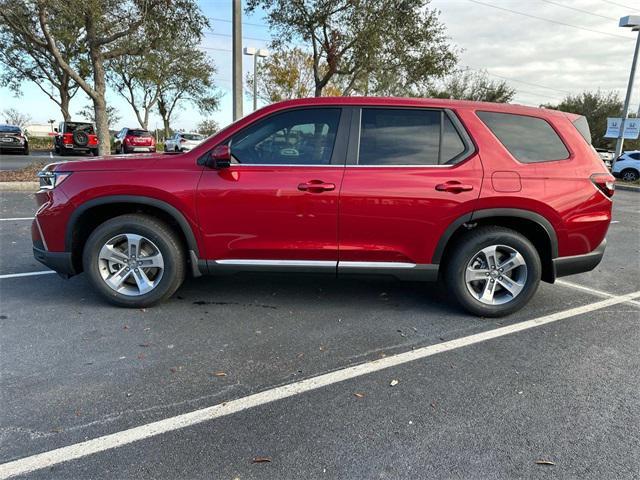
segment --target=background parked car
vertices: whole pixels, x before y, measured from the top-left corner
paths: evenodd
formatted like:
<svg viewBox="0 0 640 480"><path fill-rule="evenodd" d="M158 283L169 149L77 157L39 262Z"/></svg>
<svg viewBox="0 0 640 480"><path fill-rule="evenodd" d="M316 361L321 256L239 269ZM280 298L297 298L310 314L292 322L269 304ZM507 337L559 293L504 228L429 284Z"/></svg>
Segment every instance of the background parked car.
<svg viewBox="0 0 640 480"><path fill-rule="evenodd" d="M615 162L612 168L612 174L617 178L627 181L635 181L640 179L640 151L624 152Z"/></svg>
<svg viewBox="0 0 640 480"><path fill-rule="evenodd" d="M54 130L57 134L54 138L54 149L55 153L63 156L74 152L98 154L98 141L93 123L83 122L76 122L70 121L60 123L58 128Z"/></svg>
<svg viewBox="0 0 640 480"><path fill-rule="evenodd" d="M609 170L611 170L615 154L616 153L612 151L604 148L596 148L596 150L598 154L605 164Z"/></svg>
<svg viewBox="0 0 640 480"><path fill-rule="evenodd" d="M115 148L116 153L121 154L140 152L150 152L152 153L156 151L156 144L155 139L151 133L146 130L142 129L123 128L114 138Z"/></svg>
<svg viewBox="0 0 640 480"><path fill-rule="evenodd" d="M183 152L188 151L200 144L206 137L203 135L195 133L181 133L183 132L175 134L171 137L165 140L164 149L165 152Z"/></svg>
<svg viewBox="0 0 640 480"><path fill-rule="evenodd" d="M16 150L20 151L25 155L29 155L29 147L27 134L21 127L3 124L4 125L0 125L0 151L9 150Z"/></svg>

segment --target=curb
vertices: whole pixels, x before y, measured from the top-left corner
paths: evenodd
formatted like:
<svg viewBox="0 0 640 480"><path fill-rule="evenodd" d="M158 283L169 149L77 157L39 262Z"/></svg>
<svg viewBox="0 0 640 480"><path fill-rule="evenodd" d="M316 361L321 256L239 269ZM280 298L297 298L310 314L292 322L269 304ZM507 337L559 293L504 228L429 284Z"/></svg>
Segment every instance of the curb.
<svg viewBox="0 0 640 480"><path fill-rule="evenodd" d="M629 191L640 192L640 186L627 185L618 183L616 181L615 188L616 190Z"/></svg>
<svg viewBox="0 0 640 480"><path fill-rule="evenodd" d="M35 192L39 190L39 182L30 182L13 181L9 182L0 182L0 191L28 191Z"/></svg>

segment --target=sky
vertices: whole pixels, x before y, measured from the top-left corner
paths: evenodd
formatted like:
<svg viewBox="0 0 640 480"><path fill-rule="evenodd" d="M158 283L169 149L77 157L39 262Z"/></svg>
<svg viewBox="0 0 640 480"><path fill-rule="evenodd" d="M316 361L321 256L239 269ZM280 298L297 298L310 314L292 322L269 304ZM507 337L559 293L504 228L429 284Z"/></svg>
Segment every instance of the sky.
<svg viewBox="0 0 640 480"><path fill-rule="evenodd" d="M485 69L492 78L505 81L518 91L513 103L537 106L544 103L558 103L564 96L587 90L615 90L624 98L637 34L630 29L617 27L619 18L629 14L640 14L640 0L431 0L431 7L440 11L440 20L446 26L447 34L460 53L460 68ZM232 121L231 70L231 0L200 0L200 6L213 26L200 45L213 59L217 67L215 79L222 97L218 111L205 117L214 119L223 127ZM46 123L48 119L60 120L61 116L57 106L33 84L24 83L22 97L16 98L8 89L0 88L0 110L15 108L30 115L35 123ZM267 48L270 40L270 33L262 12L243 16L243 47ZM121 120L111 128L134 127L138 124L130 106L114 92L108 92L107 101L117 109ZM174 129L193 130L203 118L194 108L186 106L171 123ZM71 110L74 114L90 101L80 92L72 101ZM637 112L640 102L640 73L631 102L630 112ZM244 56L243 74L253 71L253 58ZM244 96L244 114L251 112L252 102L250 96ZM152 115L148 128L154 128L163 124L157 115Z"/></svg>

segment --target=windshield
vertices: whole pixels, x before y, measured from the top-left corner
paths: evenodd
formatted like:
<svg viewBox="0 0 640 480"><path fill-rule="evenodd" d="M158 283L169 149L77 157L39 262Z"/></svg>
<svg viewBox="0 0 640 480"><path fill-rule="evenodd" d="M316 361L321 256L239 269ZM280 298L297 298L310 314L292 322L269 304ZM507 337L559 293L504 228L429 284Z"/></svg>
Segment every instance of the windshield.
<svg viewBox="0 0 640 480"><path fill-rule="evenodd" d="M86 133L90 134L94 134L94 129L92 124L88 123L82 123L67 122L65 125L65 133L72 133L76 131L76 130L80 131L84 131Z"/></svg>
<svg viewBox="0 0 640 480"><path fill-rule="evenodd" d="M187 140L191 140L198 141L205 139L203 135L195 134L182 134L182 137Z"/></svg>
<svg viewBox="0 0 640 480"><path fill-rule="evenodd" d="M20 128L15 126L4 125L0 125L0 132L5 133L11 133L20 134L21 132Z"/></svg>

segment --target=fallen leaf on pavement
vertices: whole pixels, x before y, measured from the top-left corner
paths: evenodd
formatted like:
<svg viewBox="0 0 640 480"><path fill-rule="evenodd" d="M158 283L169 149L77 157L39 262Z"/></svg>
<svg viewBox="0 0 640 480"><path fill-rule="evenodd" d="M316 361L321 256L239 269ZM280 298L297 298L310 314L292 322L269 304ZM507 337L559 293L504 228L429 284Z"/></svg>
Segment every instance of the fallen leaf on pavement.
<svg viewBox="0 0 640 480"><path fill-rule="evenodd" d="M272 461L271 457L265 456L257 456L252 459L252 463L267 463Z"/></svg>
<svg viewBox="0 0 640 480"><path fill-rule="evenodd" d="M145 348L150 346L152 344L148 343L144 343L140 344L137 346L141 347Z"/></svg>
<svg viewBox="0 0 640 480"><path fill-rule="evenodd" d="M228 375L223 371L216 371L211 374L217 377L224 377Z"/></svg>
<svg viewBox="0 0 640 480"><path fill-rule="evenodd" d="M390 383L389 385L393 387L394 386L395 386L400 382L396 379L393 379Z"/></svg>
<svg viewBox="0 0 640 480"><path fill-rule="evenodd" d="M431 407L431 408L435 409L436 407L436 403L434 400L433 403L432 401L430 405Z"/></svg>
<svg viewBox="0 0 640 480"><path fill-rule="evenodd" d="M536 460L535 464L546 465L556 465L556 463L552 461L546 460Z"/></svg>
<svg viewBox="0 0 640 480"><path fill-rule="evenodd" d="M365 397L365 394L361 392L355 392L357 393L352 394L356 397L360 399Z"/></svg>

